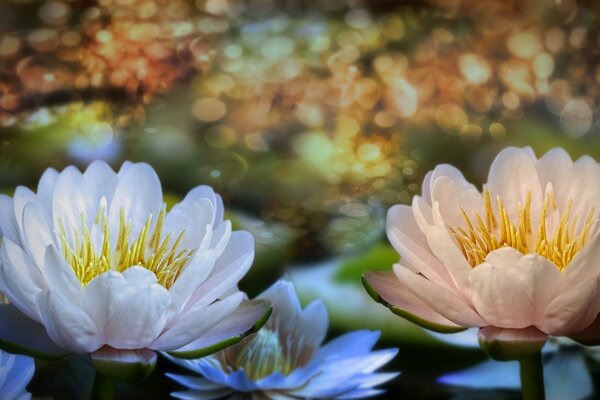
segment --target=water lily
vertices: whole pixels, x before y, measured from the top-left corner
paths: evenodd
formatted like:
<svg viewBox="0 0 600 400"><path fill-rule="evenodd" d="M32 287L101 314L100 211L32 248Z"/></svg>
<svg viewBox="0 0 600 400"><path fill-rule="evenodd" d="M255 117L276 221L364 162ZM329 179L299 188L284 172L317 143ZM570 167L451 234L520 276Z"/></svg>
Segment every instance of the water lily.
<svg viewBox="0 0 600 400"><path fill-rule="evenodd" d="M34 361L30 358L0 351L0 399L7 400L27 400L31 399L31 394L27 392L26 388L33 376L35 371Z"/></svg>
<svg viewBox="0 0 600 400"><path fill-rule="evenodd" d="M494 161L482 191L466 181L461 172L448 165L441 165L428 173L423 184L422 196L415 196L411 206L398 205L388 210L387 236L402 258L391 272L372 272L364 275L364 284L371 295L396 313L429 329L445 332L454 332L478 326L480 343L496 359L520 359L540 366L539 351L549 336L568 336L590 343L600 337L600 323L595 322L600 310L599 281L600 236L598 230L600 166L588 156L573 162L564 150L554 149L537 160L531 148L508 148L501 152Z"/></svg>
<svg viewBox="0 0 600 400"><path fill-rule="evenodd" d="M374 387L394 378L397 373L380 373L374 372L394 357L398 350L392 349L372 351L380 332L366 331L356 331L342 336L322 346L327 331L328 315L322 302L317 300L302 309L293 286L289 281L278 281L257 298L271 301L274 314L261 330L239 343L211 356L196 360L176 360L174 362L202 376L167 375L190 390L171 394L176 398L187 399L216 399L231 396L243 395L253 399L343 399L371 397L384 392Z"/></svg>
<svg viewBox="0 0 600 400"><path fill-rule="evenodd" d="M160 182L154 170L147 164L125 162L117 174L104 162L93 162L83 173L71 166L59 173L51 168L42 175L36 192L18 186L13 197L0 196L0 227L3 237L0 247L0 289L12 304L0 304L0 346L10 351L48 359L58 358L70 353L88 353L100 374L126 380L146 376L155 364L157 351L167 352L177 357L198 357L240 340L263 324L270 309L267 303L246 301L244 294L237 289L237 283L250 267L255 252L252 235L242 231L232 231L230 221L224 221L222 200L209 187L201 186L191 190L182 201L168 211L164 203Z"/></svg>

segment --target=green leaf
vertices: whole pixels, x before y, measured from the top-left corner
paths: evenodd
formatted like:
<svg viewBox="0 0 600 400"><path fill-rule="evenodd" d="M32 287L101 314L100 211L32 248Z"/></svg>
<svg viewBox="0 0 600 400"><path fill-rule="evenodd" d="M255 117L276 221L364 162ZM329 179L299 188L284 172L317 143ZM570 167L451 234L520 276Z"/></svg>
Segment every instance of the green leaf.
<svg viewBox="0 0 600 400"><path fill-rule="evenodd" d="M350 259L343 263L334 276L334 281L340 283L351 283L359 285L362 273L368 271L389 270L393 264L398 262L399 256L393 247L382 243L376 245L364 254L359 257Z"/></svg>

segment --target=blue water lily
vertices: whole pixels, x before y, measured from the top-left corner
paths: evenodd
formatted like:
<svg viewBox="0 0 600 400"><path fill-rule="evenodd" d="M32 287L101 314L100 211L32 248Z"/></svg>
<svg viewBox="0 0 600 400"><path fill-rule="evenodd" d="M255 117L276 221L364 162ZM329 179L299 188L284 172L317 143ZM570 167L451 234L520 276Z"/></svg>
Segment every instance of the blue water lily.
<svg viewBox="0 0 600 400"><path fill-rule="evenodd" d="M254 399L314 398L332 399L367 398L384 392L375 387L396 377L397 373L374 372L393 358L397 353L397 349L372 350L379 337L379 332L365 330L348 333L322 346L328 326L328 315L324 304L318 299L302 309L293 285L287 281L278 281L257 298L270 301L273 306L273 315L262 330L237 344L211 356L196 360L171 360L201 376L186 376L175 374L167 374L170 378L187 387L187 391L176 392L171 396L182 399L215 399L242 394Z"/></svg>
<svg viewBox="0 0 600 400"><path fill-rule="evenodd" d="M31 399L31 394L27 392L26 387L34 375L35 367L33 359L27 357L14 355L6 352L0 351L0 399L5 400L27 400Z"/></svg>

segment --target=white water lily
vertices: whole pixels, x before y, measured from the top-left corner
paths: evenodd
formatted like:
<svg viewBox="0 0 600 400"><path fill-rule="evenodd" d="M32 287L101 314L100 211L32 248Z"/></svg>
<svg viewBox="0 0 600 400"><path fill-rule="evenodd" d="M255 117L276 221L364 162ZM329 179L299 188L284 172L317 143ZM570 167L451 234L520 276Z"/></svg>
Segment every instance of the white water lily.
<svg viewBox="0 0 600 400"><path fill-rule="evenodd" d="M31 394L27 392L26 388L33 376L35 371L34 361L30 358L0 351L0 399L5 400L27 400L31 399Z"/></svg>
<svg viewBox="0 0 600 400"><path fill-rule="evenodd" d="M458 331L477 326L483 347L504 343L541 347L548 336L569 336L588 341L598 339L598 323L594 323L600 310L599 276L600 272L600 240L598 218L600 203L600 166L588 156L573 162L563 149L554 149L538 160L530 148L508 148L501 152L492 164L487 183L481 191L467 181L457 169L448 165L440 165L426 175L421 196L415 196L412 206L398 205L389 210L387 222L388 238L402 258L391 272L371 272L364 275L364 283L371 295L397 313L429 329L445 332Z"/></svg>
<svg viewBox="0 0 600 400"><path fill-rule="evenodd" d="M358 331L347 334L321 346L326 334L328 322L327 313L322 301L316 300L302 310L292 283L280 280L258 297L273 303L273 316L259 332L246 338L242 342L211 356L197 360L174 360L180 365L201 375L197 377L168 374L174 380L187 387L189 391L177 392L171 395L181 399L214 399L237 396L255 399L343 399L372 397L384 392L374 387L394 378L397 373L380 373L374 372L397 354L397 349L371 351L379 336L378 332Z"/></svg>
<svg viewBox="0 0 600 400"><path fill-rule="evenodd" d="M0 195L0 226L3 236L0 252L0 292L4 292L11 304L0 306L0 345L11 351L43 358L55 358L70 353L90 353L97 370L109 373L122 373L123 380L146 374L156 362L156 351L165 351L179 357L197 357L237 341L257 328L268 312L268 304L244 301L246 296L237 289L237 284L250 267L255 252L252 235L242 231L231 231L230 221L224 221L222 201L209 187L201 186L191 190L182 201L167 212L158 176L149 165L126 162L117 174L104 162L94 162L82 173L72 166L59 173L49 168L41 177L36 194L25 187L17 187L13 198Z"/></svg>

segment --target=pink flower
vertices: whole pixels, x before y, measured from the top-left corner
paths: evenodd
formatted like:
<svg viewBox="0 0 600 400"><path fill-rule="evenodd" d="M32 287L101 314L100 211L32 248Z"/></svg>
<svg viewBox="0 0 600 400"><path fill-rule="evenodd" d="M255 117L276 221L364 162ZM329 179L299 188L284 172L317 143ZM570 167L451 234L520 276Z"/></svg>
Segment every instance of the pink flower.
<svg viewBox="0 0 600 400"><path fill-rule="evenodd" d="M538 160L530 148L508 148L501 152L492 164L487 182L481 191L465 180L460 171L450 165L439 165L425 177L421 196L415 196L411 206L397 205L388 210L387 231L389 240L402 257L390 272L367 272L362 280L371 295L396 313L428 329L444 332L455 332L471 327L480 327L480 340L489 347L501 342L520 343L535 343L540 349L548 336L570 336L580 340L594 340L597 336L594 322L600 310L600 300L598 280L600 272L600 237L598 231L598 213L600 209L600 166L588 156L573 162L563 149L554 149Z"/></svg>

